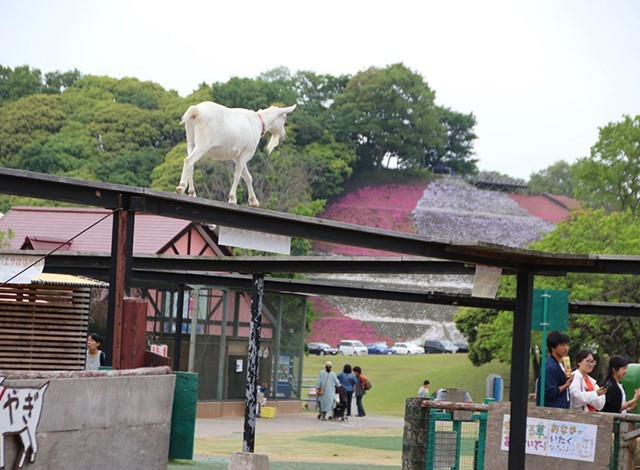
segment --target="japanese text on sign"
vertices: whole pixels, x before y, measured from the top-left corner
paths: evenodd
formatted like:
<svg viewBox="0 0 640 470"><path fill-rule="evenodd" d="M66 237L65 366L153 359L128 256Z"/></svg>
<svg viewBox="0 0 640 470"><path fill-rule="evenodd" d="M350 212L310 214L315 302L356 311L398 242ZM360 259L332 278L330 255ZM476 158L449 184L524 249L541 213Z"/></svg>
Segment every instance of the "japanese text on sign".
<svg viewBox="0 0 640 470"><path fill-rule="evenodd" d="M526 438L526 453L568 459L593 462L595 458L595 448L597 433L597 426L588 424L527 417ZM509 450L510 415L504 414L503 421L501 443L501 450Z"/></svg>
<svg viewBox="0 0 640 470"><path fill-rule="evenodd" d="M31 284L31 278L40 275L44 268L44 260L40 256L7 254L0 254L0 283L23 284Z"/></svg>

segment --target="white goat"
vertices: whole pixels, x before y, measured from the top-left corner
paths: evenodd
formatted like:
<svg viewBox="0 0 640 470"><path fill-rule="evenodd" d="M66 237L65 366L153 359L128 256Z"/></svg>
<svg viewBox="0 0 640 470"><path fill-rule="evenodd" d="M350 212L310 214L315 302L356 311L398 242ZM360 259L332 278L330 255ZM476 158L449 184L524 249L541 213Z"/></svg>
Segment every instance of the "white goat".
<svg viewBox="0 0 640 470"><path fill-rule="evenodd" d="M240 178L244 179L248 189L250 207L260 207L252 186L252 178L247 168L247 163L253 156L261 137L268 131L271 135L267 148L269 155L278 144L280 140L285 138L285 125L287 114L293 111L296 105L284 108L272 106L264 110L255 111L239 108L230 108L211 102L203 102L194 106L190 106L182 118L186 130L188 155L184 161L182 173L176 192L182 195L186 189L191 197L196 195L193 180L194 164L204 156L223 161L232 159L235 164L235 171L228 202L237 204L236 193Z"/></svg>

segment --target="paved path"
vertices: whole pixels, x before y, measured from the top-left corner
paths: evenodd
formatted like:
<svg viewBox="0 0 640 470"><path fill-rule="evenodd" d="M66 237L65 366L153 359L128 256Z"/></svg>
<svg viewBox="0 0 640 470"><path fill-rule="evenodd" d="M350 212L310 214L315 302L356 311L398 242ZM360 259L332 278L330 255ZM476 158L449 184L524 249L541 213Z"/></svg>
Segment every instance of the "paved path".
<svg viewBox="0 0 640 470"><path fill-rule="evenodd" d="M404 418L375 415L369 415L361 418L352 416L347 422L335 421L318 421L316 413L304 412L299 414L283 415L276 415L273 419L258 418L256 426L256 435L271 433L299 432L304 431L313 432L321 429L342 430L352 430L356 431L370 429L404 429ZM235 437L243 435L244 417L236 418L199 419L196 421L195 438L216 438Z"/></svg>

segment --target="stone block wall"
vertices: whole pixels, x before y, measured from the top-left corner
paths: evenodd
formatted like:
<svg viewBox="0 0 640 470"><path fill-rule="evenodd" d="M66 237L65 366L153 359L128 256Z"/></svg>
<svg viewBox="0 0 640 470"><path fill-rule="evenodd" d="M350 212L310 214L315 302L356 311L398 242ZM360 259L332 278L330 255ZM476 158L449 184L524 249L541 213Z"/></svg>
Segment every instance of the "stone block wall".
<svg viewBox="0 0 640 470"><path fill-rule="evenodd" d="M26 420L34 428L37 451L34 462L24 464L27 469L43 469L62 468L70 470L79 469L167 469L167 464L175 377L167 367L115 371L47 372L17 372L0 371L5 380L0 387L0 421L4 431L5 468L15 468L23 448L20 436L6 431L15 431L20 419ZM27 407L34 402L35 390L48 383L42 399L39 423L31 423L38 416ZM25 398L16 404L12 417L7 414L7 401L16 394L15 390L24 397L31 395L31 403ZM33 454L29 449L26 456L26 463Z"/></svg>

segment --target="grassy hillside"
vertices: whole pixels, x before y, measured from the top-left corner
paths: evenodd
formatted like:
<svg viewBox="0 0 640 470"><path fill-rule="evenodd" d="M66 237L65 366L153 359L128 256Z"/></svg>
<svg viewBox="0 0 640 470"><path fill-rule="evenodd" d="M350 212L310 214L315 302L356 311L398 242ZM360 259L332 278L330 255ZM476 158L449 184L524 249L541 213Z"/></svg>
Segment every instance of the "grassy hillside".
<svg viewBox="0 0 640 470"><path fill-rule="evenodd" d="M327 358L333 362L335 373L341 372L345 363L362 367L364 375L372 382L373 387L363 400L367 413L397 416L403 416L406 398L417 396L417 391L426 378L431 382L430 391L449 387L464 388L469 392L474 402L482 402L485 396L486 378L491 372L502 375L506 386L509 382L509 365L496 362L480 367L473 366L468 359L466 354L431 354L429 355L403 356L377 356L355 357L334 356ZM304 378L316 378L327 359L326 357L309 356L304 359ZM505 397L509 393L505 390Z"/></svg>

